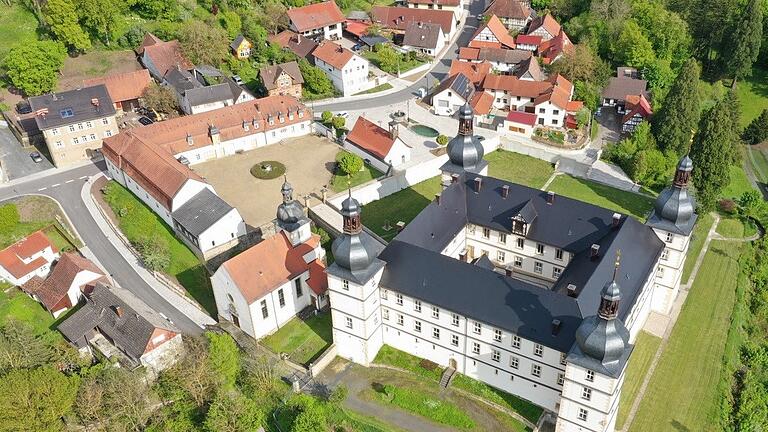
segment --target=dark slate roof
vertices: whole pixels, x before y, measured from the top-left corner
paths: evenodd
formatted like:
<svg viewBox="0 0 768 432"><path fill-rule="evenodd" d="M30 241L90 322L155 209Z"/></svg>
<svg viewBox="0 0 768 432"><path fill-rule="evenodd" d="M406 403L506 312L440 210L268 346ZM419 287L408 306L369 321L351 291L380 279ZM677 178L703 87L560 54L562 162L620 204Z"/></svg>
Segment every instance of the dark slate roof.
<svg viewBox="0 0 768 432"><path fill-rule="evenodd" d="M231 50L237 50L245 38L242 34L239 34L233 41L230 45Z"/></svg>
<svg viewBox="0 0 768 432"><path fill-rule="evenodd" d="M463 73L459 72L443 81L432 93L433 96L438 94L448 89L450 89L458 94L467 102L471 99L475 92L475 87L472 81Z"/></svg>
<svg viewBox="0 0 768 432"><path fill-rule="evenodd" d="M432 23L410 22L406 30L402 46L410 46L431 49L435 49L441 33L441 29L440 24Z"/></svg>
<svg viewBox="0 0 768 432"><path fill-rule="evenodd" d="M120 289L110 288L101 284L97 284L91 293L85 295L86 301L84 305L60 324L57 328L68 340L82 347L88 333L96 329L106 336L122 351L133 360L137 360L143 355L153 333L156 328L165 329L176 333L180 332L159 314L129 292ZM121 308L121 316L116 312Z"/></svg>
<svg viewBox="0 0 768 432"><path fill-rule="evenodd" d="M166 73L163 79L180 94L182 94L191 89L203 87L203 84L196 79L189 71L174 67Z"/></svg>
<svg viewBox="0 0 768 432"><path fill-rule="evenodd" d="M57 93L51 93L29 98L29 103L33 112L40 112L35 117L36 124L41 131L52 128L114 115L116 111L105 84L100 84L94 86Z"/></svg>
<svg viewBox="0 0 768 432"><path fill-rule="evenodd" d="M488 257L488 256L484 254L473 262L474 265L487 270L494 270L495 268L494 264L493 263Z"/></svg>
<svg viewBox="0 0 768 432"><path fill-rule="evenodd" d="M172 214L173 219L186 230L197 237L230 212L233 208L209 189L205 188L199 192L188 201L175 211Z"/></svg>
<svg viewBox="0 0 768 432"><path fill-rule="evenodd" d="M563 351L570 349L576 329L583 318L596 314L602 287L613 278L615 252L621 249L622 265L616 277L623 289L619 317L626 317L665 245L651 229L631 217L621 216L618 226L613 226L613 211L562 196L556 196L552 205L547 203L547 192L484 176L479 193L474 191L474 179L479 176L472 174L443 190L438 204L434 200L402 231L379 257L387 262L384 276L397 285L386 285L396 290L422 295L423 299L489 323L516 332L521 328L538 328L542 336L533 340ZM511 218L523 210L527 213L535 210L536 216L528 230L527 239L563 249L573 254L571 261L551 290L487 272L492 276L474 280L478 273L468 273L466 264L449 257L438 258L441 252L452 240L457 232L469 223L511 234ZM520 291L525 287L532 287L547 296L547 304L556 307L546 319L537 319L525 313L530 304L530 294ZM451 293L468 291L476 298L485 299L490 297L478 294L477 289L487 289L490 295L506 298L505 309L501 311L495 301L453 302ZM560 334L569 341L554 343L549 331L553 317L564 323ZM504 315L531 318L523 324L505 320ZM569 283L577 286L577 298L569 297L566 290ZM592 244L600 245L598 258L589 257ZM388 252L395 242L406 243L414 247L396 246L396 253ZM405 268L399 261L405 261L409 267L405 274L390 275ZM509 194L505 200L501 195L503 185L509 186ZM431 291L425 288L415 291L412 286L435 287ZM561 308L567 308L570 314L564 317ZM497 293L505 290L507 295Z"/></svg>
<svg viewBox="0 0 768 432"><path fill-rule="evenodd" d="M195 106L228 100L229 99L233 99L232 89L228 83L223 83L215 85L191 89L186 91L185 95L191 106Z"/></svg>
<svg viewBox="0 0 768 432"><path fill-rule="evenodd" d="M372 47L380 43L388 43L390 40L382 36L362 36L358 38L360 39L359 40L366 45Z"/></svg>

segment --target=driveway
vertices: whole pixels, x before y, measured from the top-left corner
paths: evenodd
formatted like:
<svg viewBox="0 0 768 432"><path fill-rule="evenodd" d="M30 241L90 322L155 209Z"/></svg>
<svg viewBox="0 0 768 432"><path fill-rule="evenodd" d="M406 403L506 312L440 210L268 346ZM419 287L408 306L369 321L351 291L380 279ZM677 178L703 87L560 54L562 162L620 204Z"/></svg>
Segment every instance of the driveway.
<svg viewBox="0 0 768 432"><path fill-rule="evenodd" d="M190 166L193 170L205 178L225 201L237 208L247 224L253 227L259 227L275 218L277 207L282 201L280 190L283 181L282 177L270 180L258 180L250 174L250 168L258 162L269 160L279 161L285 165L287 178L294 189L294 198L303 203L303 196L310 194L314 195L311 205L318 203L322 187L328 184L331 178L331 168L341 147L325 139L313 135L289 140L247 152Z"/></svg>
<svg viewBox="0 0 768 432"><path fill-rule="evenodd" d="M592 147L597 148L602 148L605 144L617 142L621 140L621 129L620 120L622 116L618 114L615 107L602 107L600 117L597 117L598 124L599 126L597 138L593 141Z"/></svg>
<svg viewBox="0 0 768 432"><path fill-rule="evenodd" d="M34 162L29 155L35 148L24 148L8 128L0 127L0 162L8 180L12 180L49 169L54 167L44 155L42 161L38 163Z"/></svg>

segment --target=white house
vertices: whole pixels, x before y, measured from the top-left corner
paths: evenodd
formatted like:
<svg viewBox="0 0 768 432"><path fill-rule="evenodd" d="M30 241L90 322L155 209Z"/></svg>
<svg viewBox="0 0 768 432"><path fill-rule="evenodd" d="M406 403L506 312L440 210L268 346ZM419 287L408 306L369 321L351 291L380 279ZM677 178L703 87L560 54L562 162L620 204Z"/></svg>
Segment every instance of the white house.
<svg viewBox="0 0 768 432"><path fill-rule="evenodd" d="M465 61L476 63L485 62L490 62L495 70L500 73L507 74L512 74L516 72L519 65L531 59L533 54L529 51L518 49L510 49L498 47L488 46L479 48L463 47L459 49L459 59Z"/></svg>
<svg viewBox="0 0 768 432"><path fill-rule="evenodd" d="M361 116L357 120L353 128L346 136L344 148L349 151L360 156L368 163L381 172L386 173L392 168L396 168L410 161L411 155L411 149L399 136L397 122L390 122L388 131Z"/></svg>
<svg viewBox="0 0 768 432"><path fill-rule="evenodd" d="M278 233L223 263L211 278L213 290L218 312L221 317L232 322L252 337L258 339L274 332L307 307L319 309L327 305L327 281L324 271L324 251L320 245L320 236L311 233L309 221L301 204L292 198L293 189L286 181L282 188L283 202L278 208L277 217Z"/></svg>
<svg viewBox="0 0 768 432"><path fill-rule="evenodd" d="M459 20L464 12L464 4L463 0L406 0L405 3L408 8L422 9L445 10L451 11L455 14L455 19Z"/></svg>
<svg viewBox="0 0 768 432"><path fill-rule="evenodd" d="M45 277L49 272L52 264L59 256L59 251L42 231L37 231L0 251L0 280L5 281L13 285L20 286L34 277Z"/></svg>
<svg viewBox="0 0 768 432"><path fill-rule="evenodd" d="M345 96L349 96L370 89L375 85L375 81L369 79L369 62L351 51L333 42L323 42L312 53L316 66L322 70L329 78L337 89Z"/></svg>
<svg viewBox="0 0 768 432"><path fill-rule="evenodd" d="M560 25L550 14L545 14L547 15L537 17L531 21L525 34L535 36L540 36L545 41L552 39L559 35L562 29Z"/></svg>
<svg viewBox="0 0 768 432"><path fill-rule="evenodd" d="M522 111L537 114L537 125L560 128L564 127L567 113L567 108L573 93L573 85L560 75L556 75L545 81L532 81L509 75L487 75L482 84L483 89L493 94L495 99L494 107L501 110Z"/></svg>
<svg viewBox="0 0 768 432"><path fill-rule="evenodd" d="M463 105L471 100L475 92L475 86L469 77L459 72L443 81L434 91L432 95L432 106L436 115L445 116L450 116L457 112Z"/></svg>
<svg viewBox="0 0 768 432"><path fill-rule="evenodd" d="M516 46L514 38L510 35L508 30L496 15L492 15L488 22L479 27L468 44L469 48L493 48L514 49Z"/></svg>
<svg viewBox="0 0 768 432"><path fill-rule="evenodd" d="M414 51L431 56L436 56L442 51L446 43L446 37L439 24L430 23L413 22L408 25L403 39L402 47L410 51Z"/></svg>
<svg viewBox="0 0 768 432"><path fill-rule="evenodd" d="M290 29L295 32L303 36L318 39L337 40L342 38L343 24L346 19L334 0L327 1L289 9L286 13L290 22Z"/></svg>

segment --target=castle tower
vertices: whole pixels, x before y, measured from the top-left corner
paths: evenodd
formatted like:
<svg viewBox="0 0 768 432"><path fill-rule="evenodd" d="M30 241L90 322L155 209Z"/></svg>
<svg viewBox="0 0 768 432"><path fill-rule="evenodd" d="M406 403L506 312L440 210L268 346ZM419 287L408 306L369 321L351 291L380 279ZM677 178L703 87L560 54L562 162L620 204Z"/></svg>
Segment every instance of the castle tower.
<svg viewBox="0 0 768 432"><path fill-rule="evenodd" d="M601 292L597 314L584 319L578 328L576 334L576 342L568 354L556 429L559 432L594 431L606 432L614 431L624 373L632 347L629 343L629 332L622 321L617 318L621 296L620 287L617 281L620 255L617 253L613 280L606 283Z"/></svg>
<svg viewBox="0 0 768 432"><path fill-rule="evenodd" d="M688 187L693 164L689 157L685 156L679 162L672 185L663 190L655 202L654 209L646 223L666 245L659 259L655 277L655 283L651 306L653 310L665 314L669 312L678 293L684 266L693 228L697 218L695 211L695 201L688 191Z"/></svg>
<svg viewBox="0 0 768 432"><path fill-rule="evenodd" d="M332 315L333 339L338 349L339 356L367 366L375 357L383 343L381 320L379 284L385 263L376 257L382 246L363 230L361 219L361 207L358 201L351 197L351 191L349 197L342 202L343 233L333 241L332 250L335 261L327 270L328 284Z"/></svg>
<svg viewBox="0 0 768 432"><path fill-rule="evenodd" d="M288 182L286 178L281 188L281 192L283 196L283 201L278 207L276 216L277 220L277 227L285 231L292 245L296 246L309 240L311 235L310 222L304 213L303 207L298 201L293 199L293 188Z"/></svg>
<svg viewBox="0 0 768 432"><path fill-rule="evenodd" d="M451 139L447 146L447 152L450 160L441 167L442 175L442 181L444 188L450 183L453 175L460 175L468 173L487 176L488 168L488 163L483 159L484 153L484 149L481 143L474 134L473 128L474 120L474 114L470 105L466 102L459 111L459 123L457 135Z"/></svg>

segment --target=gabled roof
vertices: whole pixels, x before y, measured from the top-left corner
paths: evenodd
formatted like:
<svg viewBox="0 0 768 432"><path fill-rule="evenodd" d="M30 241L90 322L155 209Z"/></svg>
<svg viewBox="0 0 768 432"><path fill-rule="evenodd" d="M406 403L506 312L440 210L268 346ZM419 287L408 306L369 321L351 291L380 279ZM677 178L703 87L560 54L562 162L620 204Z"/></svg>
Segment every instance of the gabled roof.
<svg viewBox="0 0 768 432"><path fill-rule="evenodd" d="M142 42L136 50L139 55L143 54L145 48L149 46L164 42L156 36L150 32L146 32Z"/></svg>
<svg viewBox="0 0 768 432"><path fill-rule="evenodd" d="M493 62L511 64L517 64L532 57L532 53L526 50L482 47L483 48L460 48L459 57L460 59L471 60L477 60L481 61L485 60Z"/></svg>
<svg viewBox="0 0 768 432"><path fill-rule="evenodd" d="M83 272L89 272L93 274L91 280L92 281L104 276L101 270L92 262L76 253L64 253L55 264L48 276L43 283L30 289L25 286L24 290L30 294L35 295L46 308L48 311L54 312L56 307L67 294L77 276Z"/></svg>
<svg viewBox="0 0 768 432"><path fill-rule="evenodd" d="M487 92L483 91L479 91L474 94L470 101L470 105L472 106L473 110L476 115L485 115L489 114L493 104L494 99L493 95Z"/></svg>
<svg viewBox="0 0 768 432"><path fill-rule="evenodd" d="M565 32L561 30L559 34L552 39L541 42L538 47L538 52L540 56L545 64L550 64L556 60L561 54L565 54L573 51L574 49L573 45Z"/></svg>
<svg viewBox="0 0 768 432"><path fill-rule="evenodd" d="M509 19L527 20L532 15L532 9L522 0L493 0L484 12L483 15L495 15L502 18Z"/></svg>
<svg viewBox="0 0 768 432"><path fill-rule="evenodd" d="M396 139L392 137L389 131L360 116L352 129L347 135L347 141L364 150L368 153L383 161L389 153Z"/></svg>
<svg viewBox="0 0 768 432"><path fill-rule="evenodd" d="M312 52L312 56L330 65L339 70L343 69L346 65L355 55L351 50L345 48L334 42L324 41Z"/></svg>
<svg viewBox="0 0 768 432"><path fill-rule="evenodd" d="M527 59L519 63L517 67L514 71L514 75L519 78L522 78L525 74L530 74L532 79L535 81L541 81L544 79L544 75L538 62L536 58L531 56Z"/></svg>
<svg viewBox="0 0 768 432"><path fill-rule="evenodd" d="M405 31L409 23L413 22L432 23L439 24L446 36L450 34L454 23L454 13L448 10L426 9L422 9L402 7L392 7L374 6L371 11L372 22L379 24L385 28Z"/></svg>
<svg viewBox="0 0 768 432"><path fill-rule="evenodd" d="M164 76L168 71L175 66L188 70L194 67L193 63L186 58L182 52L180 44L178 40L174 40L166 42L160 41L148 46L145 46L142 54L150 59L157 69L160 76Z"/></svg>
<svg viewBox="0 0 768 432"><path fill-rule="evenodd" d="M645 80L624 75L621 75L617 77L611 77L608 84L602 93L602 97L610 99L623 100L629 95L642 95L648 100L648 94L646 90L647 86L647 81Z"/></svg>
<svg viewBox="0 0 768 432"><path fill-rule="evenodd" d="M252 303L303 273L309 270L309 264L304 260L304 256L319 246L319 236L313 234L308 241L297 246L292 246L284 231L280 231L279 233L255 245L238 255L224 262L221 267L225 270L242 294L248 304Z"/></svg>
<svg viewBox="0 0 768 432"><path fill-rule="evenodd" d="M31 109L36 113L35 118L37 126L41 130L97 119L114 115L116 111L105 85L100 84L92 86L56 93L51 93L33 97L28 99Z"/></svg>
<svg viewBox="0 0 768 432"><path fill-rule="evenodd" d="M466 101L469 101L475 93L475 87L467 76L460 72L451 76L445 80L434 90L432 94L436 95L446 90L450 89Z"/></svg>
<svg viewBox="0 0 768 432"><path fill-rule="evenodd" d="M561 31L561 27L559 23L553 18L551 14L546 14L546 15L537 17L532 20L528 28L527 34L531 34L540 28L542 28L553 37L558 35Z"/></svg>
<svg viewBox="0 0 768 432"><path fill-rule="evenodd" d="M308 58L311 53L318 45L314 40L307 38L289 30L286 30L278 34L270 37L270 41L275 43L282 47L282 48L290 51L300 58Z"/></svg>
<svg viewBox="0 0 768 432"><path fill-rule="evenodd" d="M531 98L536 98L552 89L552 83L545 81L535 81L521 80L514 76L510 75L497 75L489 74L485 79L482 84L483 89L501 90L505 90L514 96L519 96Z"/></svg>
<svg viewBox="0 0 768 432"><path fill-rule="evenodd" d="M228 83L219 84L194 88L186 91L185 96L187 100L192 107L219 102L234 101L234 97L232 93L232 89Z"/></svg>
<svg viewBox="0 0 768 432"><path fill-rule="evenodd" d="M626 123L636 115L639 115L646 119L651 116L653 112L649 102L643 95L628 95L625 100L625 109L626 113L622 119L622 123Z"/></svg>
<svg viewBox="0 0 768 432"><path fill-rule="evenodd" d="M233 41L230 45L230 48L234 51L235 51L244 43L242 42L246 42L251 43L241 34L240 33Z"/></svg>
<svg viewBox="0 0 768 432"><path fill-rule="evenodd" d="M367 32L370 27L370 23L358 21L347 21L347 23L344 30L347 32L352 34L359 38L365 36Z"/></svg>
<svg viewBox="0 0 768 432"><path fill-rule="evenodd" d="M491 71L492 67L491 63L485 61L478 63L471 62L455 59L452 60L450 69L448 75L451 76L460 73L462 73L470 79L475 85L479 85Z"/></svg>
<svg viewBox="0 0 768 432"><path fill-rule="evenodd" d="M436 48L442 31L440 25L435 23L410 22L407 27L402 45L421 48L434 49Z"/></svg>
<svg viewBox="0 0 768 432"><path fill-rule="evenodd" d="M407 0L407 4L420 4L433 5L452 6L459 6L461 0Z"/></svg>
<svg viewBox="0 0 768 432"><path fill-rule="evenodd" d="M514 38L510 35L508 30L496 15L493 15L488 22L478 28L478 29L473 36L469 44L469 47L474 47L481 48L483 43L488 42L486 41L475 40L485 29L488 29L498 41L496 48L502 48L515 49L515 43Z"/></svg>
<svg viewBox="0 0 768 432"><path fill-rule="evenodd" d="M575 113L582 109L584 105L583 101L569 101L566 107L566 111Z"/></svg>
<svg viewBox="0 0 768 432"><path fill-rule="evenodd" d="M328 283L325 265L319 260L314 260L309 265L309 272L310 276L307 283L315 294L318 295L324 294L328 289Z"/></svg>
<svg viewBox="0 0 768 432"><path fill-rule="evenodd" d="M188 232L195 236L199 236L232 211L234 208L227 203L208 188L204 188L191 198L180 207L172 213L173 219Z"/></svg>
<svg viewBox="0 0 768 432"><path fill-rule="evenodd" d="M302 84L304 81L297 62L295 61L285 63L281 63L276 65L267 66L260 68L260 76L264 85L267 90L271 90L277 88L277 79L284 73L291 77L294 84Z"/></svg>
<svg viewBox="0 0 768 432"><path fill-rule="evenodd" d="M141 70L112 75L105 77L96 78L84 80L84 86L92 86L100 84L104 84L112 101L116 103L140 98L153 81L147 69L141 69Z"/></svg>
<svg viewBox="0 0 768 432"><path fill-rule="evenodd" d="M42 231L37 231L0 251L0 265L9 273L16 278L20 278L29 274L48 263L45 258L41 257L35 259L27 263L23 262L34 255L43 251L50 246L54 253L59 251Z"/></svg>
<svg viewBox="0 0 768 432"><path fill-rule="evenodd" d="M509 121L530 126L536 125L537 115L533 113L529 113L521 111L510 111L506 118Z"/></svg>
<svg viewBox="0 0 768 432"><path fill-rule="evenodd" d="M519 35L515 37L516 44L521 45L530 45L539 46L542 41L542 37L535 35Z"/></svg>
<svg viewBox="0 0 768 432"><path fill-rule="evenodd" d="M345 21L345 17L335 2L332 0L290 9L286 12L289 19L298 32L303 32L313 30Z"/></svg>
<svg viewBox="0 0 768 432"><path fill-rule="evenodd" d="M538 97L534 100L534 105L539 105L540 103L549 102L565 110L568 106L573 88L572 84L560 74L550 77L549 82L552 84L552 88Z"/></svg>

